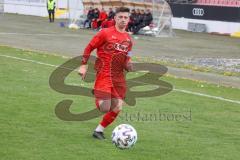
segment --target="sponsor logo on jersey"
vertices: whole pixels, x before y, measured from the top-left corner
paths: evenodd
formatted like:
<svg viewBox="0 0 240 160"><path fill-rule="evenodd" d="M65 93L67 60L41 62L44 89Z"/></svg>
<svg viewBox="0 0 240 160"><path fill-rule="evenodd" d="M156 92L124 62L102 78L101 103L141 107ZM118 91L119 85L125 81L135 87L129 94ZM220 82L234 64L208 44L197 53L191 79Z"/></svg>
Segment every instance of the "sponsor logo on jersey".
<svg viewBox="0 0 240 160"><path fill-rule="evenodd" d="M128 46L126 45L121 44L117 43L115 43L114 46L115 50L123 52L127 52L128 50Z"/></svg>

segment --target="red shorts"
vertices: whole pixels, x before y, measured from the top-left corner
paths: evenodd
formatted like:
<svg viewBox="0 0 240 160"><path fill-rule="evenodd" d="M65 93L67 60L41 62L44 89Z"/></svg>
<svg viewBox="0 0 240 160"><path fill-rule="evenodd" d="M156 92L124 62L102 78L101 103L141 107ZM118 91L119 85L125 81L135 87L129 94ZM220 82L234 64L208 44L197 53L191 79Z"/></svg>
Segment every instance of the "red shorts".
<svg viewBox="0 0 240 160"><path fill-rule="evenodd" d="M125 85L121 85L115 86L103 84L104 85L95 85L94 90L94 92L95 98L99 99L103 99L103 100L115 98L124 99L125 97L126 91L126 87Z"/></svg>
<svg viewBox="0 0 240 160"><path fill-rule="evenodd" d="M99 107L99 100L107 100L115 98L118 99L124 99L126 94L126 83L124 78L120 76L121 77L117 77L115 80L111 79L113 77L111 77L107 74L103 72L97 72L96 79L93 92L96 100L96 106Z"/></svg>
<svg viewBox="0 0 240 160"><path fill-rule="evenodd" d="M99 102L100 100L113 99L111 98L123 99L125 98L126 90L126 86L118 86L110 87L112 86L106 87L108 86L101 86L103 87L98 87L94 88L95 102L97 108L99 109Z"/></svg>

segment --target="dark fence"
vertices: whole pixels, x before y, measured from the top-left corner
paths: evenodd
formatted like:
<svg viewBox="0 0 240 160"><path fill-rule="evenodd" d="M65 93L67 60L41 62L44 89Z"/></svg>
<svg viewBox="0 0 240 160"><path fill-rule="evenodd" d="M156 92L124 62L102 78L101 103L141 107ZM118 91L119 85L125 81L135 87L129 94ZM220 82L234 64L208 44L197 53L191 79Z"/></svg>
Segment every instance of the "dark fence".
<svg viewBox="0 0 240 160"><path fill-rule="evenodd" d="M240 7L234 7L216 6L197 5L193 4L170 4L172 10L173 16L174 17L181 17L193 19L213 20L221 21L234 22L240 22Z"/></svg>

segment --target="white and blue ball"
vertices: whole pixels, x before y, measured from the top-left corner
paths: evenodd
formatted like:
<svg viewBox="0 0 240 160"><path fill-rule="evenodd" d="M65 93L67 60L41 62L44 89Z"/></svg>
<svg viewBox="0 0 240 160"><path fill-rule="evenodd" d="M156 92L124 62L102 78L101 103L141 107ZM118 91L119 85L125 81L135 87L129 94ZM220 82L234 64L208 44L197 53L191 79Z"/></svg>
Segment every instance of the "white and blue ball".
<svg viewBox="0 0 240 160"><path fill-rule="evenodd" d="M137 141L137 133L136 131L131 125L127 124L122 124L120 125L119 125L113 130L112 135L112 143L115 144L116 147L122 149L127 149L133 147Z"/></svg>

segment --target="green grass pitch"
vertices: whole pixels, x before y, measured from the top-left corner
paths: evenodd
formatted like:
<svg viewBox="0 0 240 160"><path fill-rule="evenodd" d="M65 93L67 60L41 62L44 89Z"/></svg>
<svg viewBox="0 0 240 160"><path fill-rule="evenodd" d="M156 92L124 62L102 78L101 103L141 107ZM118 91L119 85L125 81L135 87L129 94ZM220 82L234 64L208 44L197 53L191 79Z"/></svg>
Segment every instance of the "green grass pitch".
<svg viewBox="0 0 240 160"><path fill-rule="evenodd" d="M28 59L49 64L59 65L66 61L67 58L23 50L6 47L0 47L0 140L0 159L5 160L58 160L62 159L117 160L135 159L142 160L191 160L225 160L223 159L234 160L239 159L240 141L240 104L217 99L180 92L176 90L172 91L168 94L157 97L145 98L138 98L135 107L124 106L122 114L119 117L106 131L107 141L97 141L91 137L92 132L100 120L100 117L87 121L82 122L76 121L71 122L63 121L57 118L54 112L55 105L60 101L64 99L70 99L74 100L71 110L74 113L84 112L94 108L94 99L81 96L66 95L56 92L50 88L48 80L50 75L55 68L54 67L13 58L16 57L24 59ZM165 76L160 79L171 83L176 89L189 91L234 100L239 102L240 98L240 90L190 80L175 78L171 76ZM122 123L127 123L133 125L138 133L138 141L134 147L128 150L118 150L110 141L111 132L115 126ZM92 83L84 83L80 81L80 77L73 71L65 82L76 85L83 85L91 87ZM150 119L148 116L155 113L161 113L166 116L173 115L179 115L179 119ZM140 113L142 117L140 119L134 118L132 119L128 116ZM152 86L147 86L139 88L135 88L143 91ZM127 78L139 75L135 73L130 73Z"/></svg>

